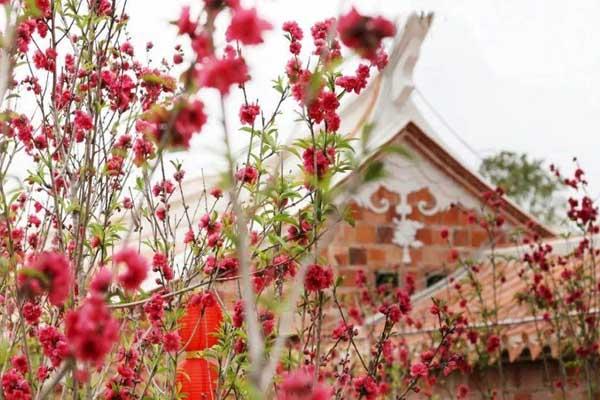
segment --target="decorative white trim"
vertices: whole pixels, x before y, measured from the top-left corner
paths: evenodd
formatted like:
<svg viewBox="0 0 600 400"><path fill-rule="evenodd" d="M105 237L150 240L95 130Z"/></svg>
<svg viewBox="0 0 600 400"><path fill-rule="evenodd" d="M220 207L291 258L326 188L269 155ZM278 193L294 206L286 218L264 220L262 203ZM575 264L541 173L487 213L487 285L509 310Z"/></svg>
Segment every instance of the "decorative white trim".
<svg viewBox="0 0 600 400"><path fill-rule="evenodd" d="M394 205L387 199L381 199L376 203L373 199L373 195L382 187L398 196L398 201L394 208L395 214L394 222L395 226L393 242L403 249L402 263L411 264L410 250L422 247L423 243L416 239L418 231L424 227L423 223L409 218L414 209L408 202L408 196L423 189L427 189L433 198L433 204L426 201L420 201L415 205L421 215L430 216L447 210L454 204L460 204L468 208L475 208L480 204L476 199L430 163L413 154L410 158L397 154L391 154L383 159L386 175L383 179L373 182L363 184L357 193L353 196L353 200L360 206L379 214L386 213Z"/></svg>

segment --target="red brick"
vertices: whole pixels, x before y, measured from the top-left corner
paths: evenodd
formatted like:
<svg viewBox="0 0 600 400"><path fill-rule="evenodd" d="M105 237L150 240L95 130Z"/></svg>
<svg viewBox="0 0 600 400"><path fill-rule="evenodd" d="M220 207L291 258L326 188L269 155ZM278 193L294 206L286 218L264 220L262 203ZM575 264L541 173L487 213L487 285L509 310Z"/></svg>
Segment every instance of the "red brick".
<svg viewBox="0 0 600 400"><path fill-rule="evenodd" d="M363 211L363 220L368 221L373 224L384 224L390 222L391 222L392 219L385 213L376 213L366 209L364 210Z"/></svg>
<svg viewBox="0 0 600 400"><path fill-rule="evenodd" d="M471 245L474 247L479 247L483 244L488 241L488 233L482 229L480 228L474 228L471 232Z"/></svg>
<svg viewBox="0 0 600 400"><path fill-rule="evenodd" d="M348 254L344 252L344 253L335 254L334 257L335 260L338 265L348 265L349 261L349 259Z"/></svg>
<svg viewBox="0 0 600 400"><path fill-rule="evenodd" d="M376 230L376 239L377 243L392 243L392 242L394 235L394 228L390 226L378 226Z"/></svg>
<svg viewBox="0 0 600 400"><path fill-rule="evenodd" d="M416 239L420 241L425 245L429 245L433 244L434 240L434 236L436 232L431 228L429 227L423 227L425 228L421 229L417 232Z"/></svg>
<svg viewBox="0 0 600 400"><path fill-rule="evenodd" d="M439 265L446 261L447 255L449 251L444 249L437 249L439 248L428 246L430 247L425 247L421 249L422 251L422 261L424 264L435 265Z"/></svg>
<svg viewBox="0 0 600 400"><path fill-rule="evenodd" d="M386 261L386 253L384 250L380 249L371 248L367 250L367 257L368 265L371 266L384 265Z"/></svg>
<svg viewBox="0 0 600 400"><path fill-rule="evenodd" d="M458 225L463 226L469 226L473 225L469 222L469 215L473 213L473 214L477 214L475 212L458 207L459 211L458 220Z"/></svg>
<svg viewBox="0 0 600 400"><path fill-rule="evenodd" d="M421 263L423 258L423 247L419 248L412 248L408 251L410 251L411 264L413 265L417 265ZM400 260L398 260L398 264L400 264L403 262Z"/></svg>
<svg viewBox="0 0 600 400"><path fill-rule="evenodd" d="M350 247L349 250L349 264L352 265L366 265L367 263L367 253L365 249L363 248Z"/></svg>
<svg viewBox="0 0 600 400"><path fill-rule="evenodd" d="M355 228L356 232L356 241L359 243L375 243L377 239L376 231L376 227L372 225L365 223L357 223Z"/></svg>
<svg viewBox="0 0 600 400"><path fill-rule="evenodd" d="M343 278L342 286L345 287L350 287L354 288L356 286L355 281L356 283L356 276L358 273L359 269L347 268L340 268L338 271L338 275Z"/></svg>
<svg viewBox="0 0 600 400"><path fill-rule="evenodd" d="M453 231L452 240L452 244L455 246L470 246L472 245L470 237L470 233L468 230L464 229L458 229Z"/></svg>
<svg viewBox="0 0 600 400"><path fill-rule="evenodd" d="M343 231L341 237L342 240L340 240L341 242L346 244L354 242L356 238L356 232L355 228L349 225L344 225L343 227Z"/></svg>
<svg viewBox="0 0 600 400"><path fill-rule="evenodd" d="M449 226L453 225L457 225L459 224L460 216L460 212L458 208L456 207L451 207L451 208L441 214L441 223Z"/></svg>

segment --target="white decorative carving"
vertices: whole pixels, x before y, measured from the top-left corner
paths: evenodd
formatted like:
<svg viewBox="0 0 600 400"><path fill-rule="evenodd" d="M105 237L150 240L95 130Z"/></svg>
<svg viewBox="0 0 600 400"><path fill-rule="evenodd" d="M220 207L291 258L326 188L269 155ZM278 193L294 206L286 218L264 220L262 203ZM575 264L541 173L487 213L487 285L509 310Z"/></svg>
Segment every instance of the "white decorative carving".
<svg viewBox="0 0 600 400"><path fill-rule="evenodd" d="M395 243L403 248L403 254L402 261L406 264L410 264L411 260L410 253L410 248L418 248L422 246L422 242L416 239L417 232L424 226L421 222L408 219L404 216L401 218L397 218L393 221L396 223L396 228L393 241Z"/></svg>
<svg viewBox="0 0 600 400"><path fill-rule="evenodd" d="M382 187L398 196L398 201L394 210L396 215L394 219L395 229L393 242L403 249L402 262L409 265L411 261L410 249L420 248L424 244L416 239L417 233L424 226L421 222L410 219L413 208L408 202L408 195L426 188L433 198L433 202L419 201L416 205L417 210L427 217L449 209L452 204L460 204L468 208L474 208L478 207L478 201L458 184L429 162L415 155L410 158L396 154L387 156L383 159L386 175L383 179L362 185L360 189L353 197L354 201L360 206L368 209L376 213L385 213L392 207L392 203L384 198L377 202L373 201L373 195Z"/></svg>

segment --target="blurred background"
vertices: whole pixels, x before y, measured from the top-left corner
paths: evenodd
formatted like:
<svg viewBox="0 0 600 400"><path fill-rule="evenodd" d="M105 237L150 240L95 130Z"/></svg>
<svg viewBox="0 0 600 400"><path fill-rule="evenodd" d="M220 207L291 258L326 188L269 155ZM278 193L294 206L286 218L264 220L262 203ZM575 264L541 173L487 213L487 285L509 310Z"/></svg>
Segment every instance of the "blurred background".
<svg viewBox="0 0 600 400"><path fill-rule="evenodd" d="M502 150L528 154L533 158L543 159L547 165L554 162L566 171L573 169L572 159L575 155L588 174L591 194L595 197L600 194L600 47L598 40L600 1L582 0L571 3L551 0L507 1L476 0L466 1L356 0L352 1L314 0L241 0L245 6L257 6L276 28L267 35L265 44L249 51L246 56L254 80L249 94L253 98L272 99L271 80L281 71L288 58L286 41L281 36L280 26L285 20L296 19L308 35L312 23L348 10L353 4L363 13L383 14L399 23L412 11L434 11L435 19L416 67L416 101L423 105L423 112L431 113L431 121L444 142L474 169L480 168L481 160ZM201 0L130 0L127 6L131 17L130 29L134 45L142 51L147 40L155 43L154 58L172 58L177 41L175 29L169 23L177 18L182 5L199 6ZM193 169L213 167L217 161L206 153L219 154L219 125L214 121L195 140L192 155ZM236 122L239 103L233 95L229 102L231 123ZM281 129L291 129L292 120L280 124Z"/></svg>

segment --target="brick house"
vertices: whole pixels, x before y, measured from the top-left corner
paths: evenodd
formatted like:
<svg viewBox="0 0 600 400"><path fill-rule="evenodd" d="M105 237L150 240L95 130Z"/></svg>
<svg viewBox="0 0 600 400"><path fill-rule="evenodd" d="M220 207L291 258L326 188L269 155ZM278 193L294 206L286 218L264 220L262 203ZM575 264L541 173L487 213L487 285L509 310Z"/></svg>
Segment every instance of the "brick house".
<svg viewBox="0 0 600 400"><path fill-rule="evenodd" d="M484 248L488 239L483 229L467 222L470 213L478 214L483 206L483 194L495 189L468 167L443 144L414 98L413 71L433 17L412 14L408 19L391 52L388 67L374 79L371 85L342 110L342 132L350 132L350 136L356 136L365 123L371 122L375 125L366 147L374 150L363 156L370 160L377 159L383 163L387 174L385 178L363 185L348 199L354 212L356 226L341 225L324 254L342 275L351 275L358 269L368 270L373 280L382 279L400 280L408 271L416 277L419 290L428 287L447 274L443 267L448 258L448 247L440 237L441 228L447 228L450 233L450 243L463 254L473 256ZM502 211L506 218L506 236L500 239L499 246L511 245L508 232L533 224L543 238L553 238L555 233L505 197L502 201ZM402 151L386 151L391 146Z"/></svg>
<svg viewBox="0 0 600 400"><path fill-rule="evenodd" d="M421 47L432 21L432 17L411 15L396 41L387 69L342 112L343 130L356 136L364 123L374 121L375 127L367 148L373 149L366 158L379 160L384 164L387 175L381 180L364 184L348 199L355 219L355 226L340 225L322 254L344 279L344 286L338 291L347 296L356 296L353 277L361 269L373 285L386 281L397 285L408 272L416 278L417 292L413 298L414 315L423 316L421 328L406 332L406 339L415 352L435 329L435 323L427 317L432 297L443 298L457 310L458 299L449 294L449 285L465 271L448 271L450 248L440 235L442 229L449 230L449 242L462 256L483 262L484 302L491 302L491 267L483 261L490 246L487 232L476 224L469 224L469 215L479 215L484 207L484 194L495 189L462 161L440 139L412 95L414 91L413 72ZM556 375L556 344L546 332L539 332L536 319L515 301L514 295L525 285L518 274L519 264L513 262L500 265L506 278L501 287L500 323L504 327L502 337L505 390L506 398L525 400L553 398L556 394L550 390L549 379ZM544 239L558 245L557 234L507 198L502 198L501 210L506 219L503 229L505 235L496 238L495 245L507 254L518 256L521 249L511 237L511 233L527 227L533 228ZM500 381L496 368L485 368L470 376L450 375L429 391L442 398L456 398L454 389L460 383L467 383L474 391L470 398L485 398L476 390L487 383ZM363 328L364 332L377 325L378 316L371 316ZM389 146L400 148L402 152L391 152L384 150ZM477 323L477 318L470 314L471 319ZM414 398L427 398L421 394Z"/></svg>
<svg viewBox="0 0 600 400"><path fill-rule="evenodd" d="M365 148L372 149L363 155L366 159L382 161L387 174L383 179L363 184L348 197L339 200L350 202L356 226L341 223L320 253L344 280L340 295L354 296L353 277L360 270L365 271L372 285L384 282L399 284L408 272L415 277L417 292L413 298L414 315L426 315L432 298L445 294L450 276L456 276L457 272L449 270L449 246L440 236L442 229L448 229L450 244L463 256L475 259L484 256L489 246L489 239L484 229L469 222L469 215L480 214L484 206L484 194L495 189L467 165L443 143L413 95L415 89L413 74L422 46L432 22L432 15L413 15L409 17L394 43L387 68L373 80L369 86L341 110L341 132L348 132L350 137L358 137L364 124L375 123ZM515 318L523 320L502 339L506 342L507 385L512 398L522 400L548 398L544 386L542 359L546 360L546 344L532 334L531 324L523 310L513 315L511 296L515 289L507 284L503 319L508 323ZM526 227L535 229L542 238L553 241L557 234L507 198L502 198L501 210L506 219L504 226L505 235L497 238L496 245L508 252L517 252L510 233ZM454 398L453 388L463 381L474 387L481 381L493 381L498 379L494 368L477 375L466 377L450 376L432 391L439 394L440 398ZM425 317L421 329L405 333L416 352L420 341L435 328ZM231 295L238 290L235 282L220 283L218 289L225 304L232 304ZM365 329L377 325L377 315L368 318ZM517 281L513 268L511 285ZM401 151L386 151L390 146ZM513 265L504 265L508 273Z"/></svg>

